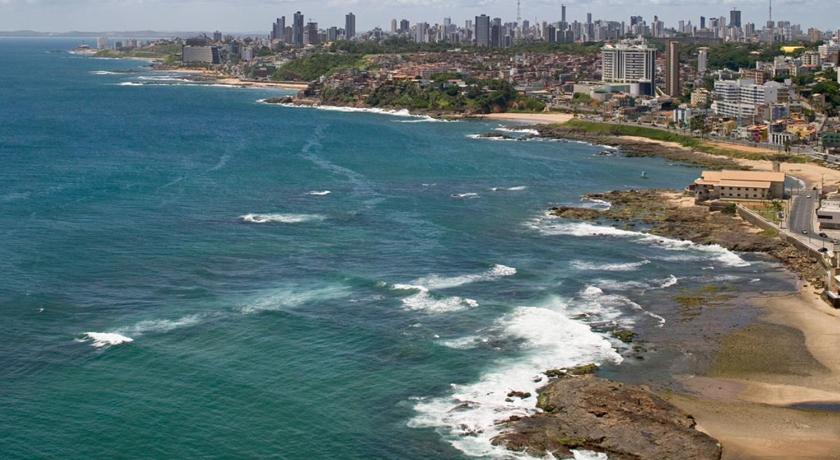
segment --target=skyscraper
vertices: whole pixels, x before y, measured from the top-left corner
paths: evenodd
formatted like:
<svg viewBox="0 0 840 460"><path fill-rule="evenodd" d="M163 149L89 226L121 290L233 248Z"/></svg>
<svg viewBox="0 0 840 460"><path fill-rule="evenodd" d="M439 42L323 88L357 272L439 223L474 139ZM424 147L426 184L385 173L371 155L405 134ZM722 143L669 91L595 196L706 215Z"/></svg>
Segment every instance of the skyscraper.
<svg viewBox="0 0 840 460"><path fill-rule="evenodd" d="M285 20L285 16L276 19L276 22L273 24L271 38L275 40L285 41L285 27L286 29Z"/></svg>
<svg viewBox="0 0 840 460"><path fill-rule="evenodd" d="M706 17L704 16L700 16L700 28L701 30L706 29Z"/></svg>
<svg viewBox="0 0 840 460"><path fill-rule="evenodd" d="M304 44L304 15L299 11L294 14L292 36L292 44L295 46L302 47Z"/></svg>
<svg viewBox="0 0 840 460"><path fill-rule="evenodd" d="M561 5L561 23L564 24L566 23L566 5Z"/></svg>
<svg viewBox="0 0 840 460"><path fill-rule="evenodd" d="M679 43L676 41L671 41L667 42L666 57L665 93L670 96L676 98L681 95L680 80L679 49Z"/></svg>
<svg viewBox="0 0 840 460"><path fill-rule="evenodd" d="M310 22L306 25L305 44L316 45L320 43L319 35L318 24L314 22Z"/></svg>
<svg viewBox="0 0 840 460"><path fill-rule="evenodd" d="M490 19L488 15L483 14L480 16L476 16L475 21L475 42L478 47L490 47Z"/></svg>
<svg viewBox="0 0 840 460"><path fill-rule="evenodd" d="M730 12L730 19L729 23L731 27L740 28L741 26L741 11L734 9L733 8Z"/></svg>
<svg viewBox="0 0 840 460"><path fill-rule="evenodd" d="M410 23L408 20L404 19L400 21L399 32L402 34L406 34L409 32L410 28Z"/></svg>
<svg viewBox="0 0 840 460"><path fill-rule="evenodd" d="M345 39L350 40L354 38L356 34L356 17L352 12L346 15L345 28Z"/></svg>
<svg viewBox="0 0 840 460"><path fill-rule="evenodd" d="M398 31L398 23L396 19L392 19L391 22L391 28L390 32L395 35Z"/></svg>

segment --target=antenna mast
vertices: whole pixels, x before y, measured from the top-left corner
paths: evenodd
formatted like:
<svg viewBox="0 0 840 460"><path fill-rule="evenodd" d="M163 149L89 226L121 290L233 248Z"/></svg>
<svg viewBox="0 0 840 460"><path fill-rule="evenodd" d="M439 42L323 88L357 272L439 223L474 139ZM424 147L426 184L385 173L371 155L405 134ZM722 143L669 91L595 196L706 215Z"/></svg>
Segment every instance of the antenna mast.
<svg viewBox="0 0 840 460"><path fill-rule="evenodd" d="M772 21L772 0L769 0L769 21Z"/></svg>
<svg viewBox="0 0 840 460"><path fill-rule="evenodd" d="M517 0L517 22L518 24L522 22L521 13L521 0Z"/></svg>

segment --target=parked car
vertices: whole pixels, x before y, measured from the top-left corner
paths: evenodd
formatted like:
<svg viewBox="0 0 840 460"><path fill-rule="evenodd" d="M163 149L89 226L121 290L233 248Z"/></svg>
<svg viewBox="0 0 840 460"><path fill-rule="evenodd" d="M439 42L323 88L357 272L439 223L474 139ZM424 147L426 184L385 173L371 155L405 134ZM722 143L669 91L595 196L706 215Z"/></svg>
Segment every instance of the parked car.
<svg viewBox="0 0 840 460"><path fill-rule="evenodd" d="M819 236L822 238L828 238L828 235L825 233L819 233Z"/></svg>
<svg viewBox="0 0 840 460"><path fill-rule="evenodd" d="M807 235L808 233L808 231L806 230L802 230L801 232L803 235Z"/></svg>

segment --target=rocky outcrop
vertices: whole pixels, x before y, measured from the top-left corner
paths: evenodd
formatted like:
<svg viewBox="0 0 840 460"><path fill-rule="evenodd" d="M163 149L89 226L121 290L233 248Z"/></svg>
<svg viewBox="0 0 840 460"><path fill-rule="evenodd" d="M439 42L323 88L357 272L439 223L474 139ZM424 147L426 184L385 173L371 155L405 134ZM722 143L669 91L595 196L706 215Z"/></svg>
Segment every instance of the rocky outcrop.
<svg viewBox="0 0 840 460"><path fill-rule="evenodd" d="M552 215L569 219L591 221L609 221L659 236L690 241L703 245L717 245L733 251L766 253L781 261L784 265L818 288L824 287L824 272L815 259L783 241L775 234L759 230L733 214L722 212L712 212L707 206L679 206L669 199L675 193L661 190L629 190L587 195L589 199L606 201L612 204L611 209L599 211L588 208L558 207L550 209Z"/></svg>
<svg viewBox="0 0 840 460"><path fill-rule="evenodd" d="M695 429L695 419L646 389L601 379L590 375L577 376L566 374L540 390L537 406L545 412L530 416L506 421L508 431L494 439L494 444L503 445L512 450L523 451L535 456L543 456L550 453L558 457L572 457L572 448L606 453L611 460L661 460L678 459L715 460L721 458L721 447L715 439Z"/></svg>
<svg viewBox="0 0 840 460"><path fill-rule="evenodd" d="M625 157L661 157L671 161L699 166L708 169L746 169L742 165L729 158L713 155L707 153L675 146L671 146L636 140L613 135L607 135L589 132L585 130L561 125L540 125L535 127L539 132L540 137L548 138L577 140L600 145L607 145L618 148Z"/></svg>

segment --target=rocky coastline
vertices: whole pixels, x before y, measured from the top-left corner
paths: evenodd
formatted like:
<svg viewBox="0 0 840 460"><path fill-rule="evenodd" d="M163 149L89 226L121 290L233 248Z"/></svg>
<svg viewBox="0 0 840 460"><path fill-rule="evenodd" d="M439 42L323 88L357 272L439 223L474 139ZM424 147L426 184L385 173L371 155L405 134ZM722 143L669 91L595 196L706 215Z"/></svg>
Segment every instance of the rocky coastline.
<svg viewBox="0 0 840 460"><path fill-rule="evenodd" d="M505 431L494 439L494 443L512 450L539 457L550 454L559 458L572 456L575 449L606 453L610 459L721 459L722 445L708 434L697 430L695 419L685 411L685 406L672 404L677 397L668 396L672 390L652 389L644 385L622 383L597 377L598 366L590 365L574 369L545 371L550 383L538 390L537 407L543 411L530 417L514 418L503 422ZM559 218L603 223L667 238L686 240L705 245L715 244L733 251L769 254L781 262L804 281L818 289L822 284L822 275L813 260L771 232L760 231L726 209L714 210L707 206L694 205L691 199L677 192L665 190L627 190L588 195L584 198L609 202L612 206L606 211L583 207L554 207L548 213ZM728 291L719 291L713 285L696 292L682 292L673 299L683 307L700 308L734 300ZM635 337L628 335L621 341L632 342Z"/></svg>
<svg viewBox="0 0 840 460"><path fill-rule="evenodd" d="M574 207L555 207L549 211L553 216L571 219L617 223L627 228L635 228L657 236L691 241L703 245L717 245L733 251L768 254L782 263L789 269L816 288L822 288L824 284L823 273L816 261L781 239L774 232L760 231L728 210L712 211L709 206L679 204L678 200L681 194L673 191L657 190L630 190L586 195L587 199L607 201L612 205L608 210Z"/></svg>
<svg viewBox="0 0 840 460"><path fill-rule="evenodd" d="M542 138L575 140L598 145L605 145L619 149L624 156L631 157L660 157L670 161L697 166L708 169L749 169L732 159L685 148L677 145L669 146L662 143L654 143L613 135L606 135L588 132L584 130L556 124L540 125L534 127Z"/></svg>
<svg viewBox="0 0 840 460"><path fill-rule="evenodd" d="M644 387L628 385L599 378L585 372L567 371L547 371L547 375L554 377L551 383L539 390L538 407L542 412L530 417L511 419L504 423L508 431L494 438L493 442L515 451L524 452L532 456L543 457L550 454L556 457L572 457L573 450L587 450L606 454L612 460L659 459L681 459L716 460L721 458L721 446L715 439L697 430L695 419Z"/></svg>

